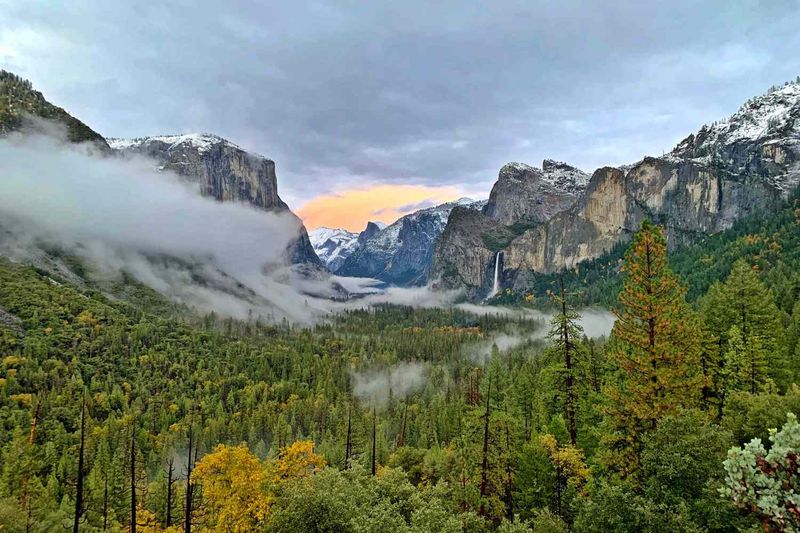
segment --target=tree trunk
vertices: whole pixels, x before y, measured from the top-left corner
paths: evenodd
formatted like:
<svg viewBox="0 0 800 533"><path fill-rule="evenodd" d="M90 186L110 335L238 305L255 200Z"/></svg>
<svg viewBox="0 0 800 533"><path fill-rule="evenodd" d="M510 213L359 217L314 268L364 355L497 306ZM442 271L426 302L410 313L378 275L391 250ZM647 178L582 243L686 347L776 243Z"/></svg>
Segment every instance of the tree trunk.
<svg viewBox="0 0 800 533"><path fill-rule="evenodd" d="M506 517L509 521L513 521L513 483L511 459L510 432L508 425L506 423L506 451L507 455L506 466L506 478L504 499L506 508Z"/></svg>
<svg viewBox="0 0 800 533"><path fill-rule="evenodd" d="M345 469L349 469L352 455L352 439L351 416L351 411L352 407L348 407L347 433L346 439L345 460Z"/></svg>
<svg viewBox="0 0 800 533"><path fill-rule="evenodd" d="M136 533L137 519L136 513L137 509L136 494L136 466L135 443L135 433L132 429L130 451L130 478L131 500L131 533Z"/></svg>
<svg viewBox="0 0 800 533"><path fill-rule="evenodd" d="M490 431L490 407L491 385L491 374L488 380L485 409L482 454L480 493L481 500L479 514L485 517L486 515L485 501L488 491L488 455Z"/></svg>
<svg viewBox="0 0 800 533"><path fill-rule="evenodd" d="M373 420L372 443L372 452L371 469L371 473L374 477L376 474L376 411L373 406Z"/></svg>
<svg viewBox="0 0 800 533"><path fill-rule="evenodd" d="M407 424L407 414L408 408L407 397L404 406L402 422L401 431L399 436L397 448L405 446L405 436Z"/></svg>
<svg viewBox="0 0 800 533"><path fill-rule="evenodd" d="M168 464L168 474L167 491L166 514L166 527L171 527L172 497L174 465L174 458L170 457Z"/></svg>
<svg viewBox="0 0 800 533"><path fill-rule="evenodd" d="M31 427L29 435L29 446L32 446L34 442L37 425L39 420L41 403L41 398L37 402L37 403L31 423Z"/></svg>
<svg viewBox="0 0 800 533"><path fill-rule="evenodd" d="M652 371L651 380L655 394L658 395L657 384L658 384L657 371L657 364L655 346L656 338L655 323L655 319L652 308L648 320L648 343ZM647 275L646 292L648 295L652 295L653 291L652 285L653 273L651 251L651 246L649 240L646 244L646 277ZM652 430L657 427L657 419L654 417L651 421Z"/></svg>
<svg viewBox="0 0 800 533"><path fill-rule="evenodd" d="M81 411L81 429L78 464L76 491L75 509L73 527L73 533L78 533L80 520L83 513L83 488L84 466L85 442L85 395L82 396ZM31 431L31 438L35 428L35 424Z"/></svg>
<svg viewBox="0 0 800 533"><path fill-rule="evenodd" d="M569 327L567 309L566 294L564 288L563 275L560 279L561 311L562 314L561 319L562 339L564 350L564 359L566 371L565 384L566 392L565 407L570 443L574 446L576 446L577 431L576 426L574 391L574 382L571 346L572 341L569 336Z"/></svg>
<svg viewBox="0 0 800 533"><path fill-rule="evenodd" d="M185 498L186 501L184 523L184 533L191 533L192 499L192 492L191 475L193 466L192 461L193 435L193 427L190 425L188 438L189 436L188 453Z"/></svg>
<svg viewBox="0 0 800 533"><path fill-rule="evenodd" d="M107 530L108 520L108 479L107 472L104 476L104 481L103 504L103 531Z"/></svg>
<svg viewBox="0 0 800 533"><path fill-rule="evenodd" d="M601 390L596 358L595 345L593 341L589 343L591 363L592 375L592 383L594 392L599 394Z"/></svg>

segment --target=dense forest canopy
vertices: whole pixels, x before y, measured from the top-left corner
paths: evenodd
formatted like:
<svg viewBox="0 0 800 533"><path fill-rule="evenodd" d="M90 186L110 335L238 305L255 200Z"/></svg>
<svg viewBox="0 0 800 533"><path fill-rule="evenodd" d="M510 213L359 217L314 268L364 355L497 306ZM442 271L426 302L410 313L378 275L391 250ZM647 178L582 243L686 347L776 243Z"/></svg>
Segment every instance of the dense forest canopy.
<svg viewBox="0 0 800 533"><path fill-rule="evenodd" d="M794 198L778 214L739 222L731 229L668 256L662 230L646 222L628 246L561 276L542 276L537 294L498 296L525 305L546 304L553 316L548 324L522 313L476 314L459 309L420 309L388 305L347 312L319 326L268 325L192 315L125 277L113 291L73 286L49 273L0 259L0 524L2 531L453 531L726 531L741 530L794 531L800 524L796 490L800 427L792 413L800 413L800 242L800 205ZM610 338L588 338L579 324L578 309L588 303L608 304L612 293L618 319Z"/></svg>

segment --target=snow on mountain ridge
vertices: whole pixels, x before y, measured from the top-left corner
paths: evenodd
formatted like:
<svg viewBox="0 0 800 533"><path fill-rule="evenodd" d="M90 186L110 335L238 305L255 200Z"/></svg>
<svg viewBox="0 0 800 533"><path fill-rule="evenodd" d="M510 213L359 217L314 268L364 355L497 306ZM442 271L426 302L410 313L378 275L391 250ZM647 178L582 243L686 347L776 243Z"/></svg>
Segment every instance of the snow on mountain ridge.
<svg viewBox="0 0 800 533"><path fill-rule="evenodd" d="M551 159L545 159L542 163L542 167L538 168L524 163L516 162L509 162L501 168L500 172L512 177L521 177L534 172L540 175L542 181L561 191L576 194L580 193L587 187L591 175L564 162Z"/></svg>
<svg viewBox="0 0 800 533"><path fill-rule="evenodd" d="M223 144L243 151L241 147L230 141L214 134L206 133L190 133L186 134L151 136L132 138L106 138L110 147L117 150L124 150L136 146L147 144L151 142L161 142L169 145L170 150L175 147L183 144L187 144L195 148L201 153L208 151L213 146L219 144Z"/></svg>
<svg viewBox="0 0 800 533"><path fill-rule="evenodd" d="M791 130L789 134L795 137L799 136L800 116L800 81L795 81L749 100L727 119L715 122L710 125L703 125L696 135L691 135L679 143L668 155L683 156L689 150L696 152L704 148L710 151L713 147L728 145L745 140L752 141L779 136L785 133L787 128Z"/></svg>
<svg viewBox="0 0 800 533"><path fill-rule="evenodd" d="M309 236L312 246L320 259L331 271L336 271L357 246L358 234L342 229L334 228L321 227L309 232Z"/></svg>
<svg viewBox="0 0 800 533"><path fill-rule="evenodd" d="M800 165L795 156L800 150L800 78L797 80L773 89L762 95L749 100L727 119L702 126L698 132L687 137L661 159L675 163L688 160L696 164L728 167L730 172L740 175L747 174L758 175L785 196L800 184ZM782 167L785 171L780 173L774 171Z"/></svg>
<svg viewBox="0 0 800 533"><path fill-rule="evenodd" d="M435 241L444 230L451 211L455 206L465 206L479 211L486 202L476 202L468 198L462 198L458 200L419 210L404 216L368 238L362 240L336 273L343 276L373 277L389 283L404 285L416 285L425 284Z"/></svg>
<svg viewBox="0 0 800 533"><path fill-rule="evenodd" d="M457 200L422 209L406 215L384 228L365 243L364 247L369 250L393 253L400 249L403 243L400 237L401 231L405 224L412 224L421 217L431 215L435 217L437 235L433 236L433 240L443 231L450 213L455 206L472 206L476 209L481 209L483 204L479 201L464 197Z"/></svg>

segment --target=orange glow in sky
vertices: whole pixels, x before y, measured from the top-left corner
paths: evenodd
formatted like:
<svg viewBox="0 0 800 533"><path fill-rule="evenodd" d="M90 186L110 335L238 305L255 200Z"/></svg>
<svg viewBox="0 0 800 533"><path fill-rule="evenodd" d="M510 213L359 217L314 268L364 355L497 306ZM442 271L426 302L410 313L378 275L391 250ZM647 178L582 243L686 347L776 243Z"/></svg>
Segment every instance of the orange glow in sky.
<svg viewBox="0 0 800 533"><path fill-rule="evenodd" d="M393 222L400 217L423 207L439 204L457 199L461 196L459 188L451 186L433 187L414 185L390 185L386 184L357 189L349 189L313 198L302 206L297 213L309 231L321 226L346 229L357 233L364 229L368 221Z"/></svg>

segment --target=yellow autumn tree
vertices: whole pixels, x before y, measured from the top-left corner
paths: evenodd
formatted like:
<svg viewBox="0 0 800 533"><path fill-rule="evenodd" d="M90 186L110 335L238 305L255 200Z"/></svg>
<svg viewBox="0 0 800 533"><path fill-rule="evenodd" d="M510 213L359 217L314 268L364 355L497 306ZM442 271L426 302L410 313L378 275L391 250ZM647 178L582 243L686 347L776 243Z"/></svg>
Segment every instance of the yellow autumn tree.
<svg viewBox="0 0 800 533"><path fill-rule="evenodd" d="M565 496L573 495L582 491L590 475L590 471L586 464L582 451L578 448L569 444L560 447L554 435L546 434L540 437L540 444L548 456L554 470L555 478L554 494L556 514L561 517L565 516L564 510Z"/></svg>
<svg viewBox="0 0 800 533"><path fill-rule="evenodd" d="M160 525L154 513L148 509L141 506L137 506L136 518L137 532L146 533L161 533L165 531Z"/></svg>
<svg viewBox="0 0 800 533"><path fill-rule="evenodd" d="M203 457L197 464L192 474L192 480L202 485L204 501L208 507L212 520L211 530L238 533L263 530L269 513L272 497L265 489L266 473L264 466L244 445L234 446L218 445L211 453Z"/></svg>
<svg viewBox="0 0 800 533"><path fill-rule="evenodd" d="M290 445L280 449L278 458L272 466L272 481L279 482L293 478L304 477L313 473L325 467L325 459L313 451L314 445L313 441L307 440L302 441L297 441Z"/></svg>

